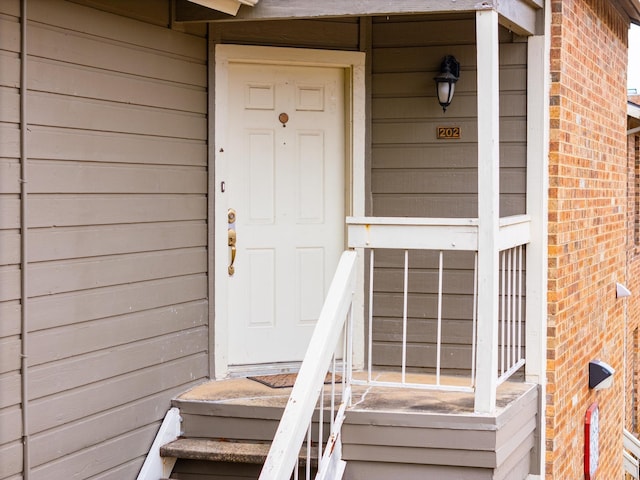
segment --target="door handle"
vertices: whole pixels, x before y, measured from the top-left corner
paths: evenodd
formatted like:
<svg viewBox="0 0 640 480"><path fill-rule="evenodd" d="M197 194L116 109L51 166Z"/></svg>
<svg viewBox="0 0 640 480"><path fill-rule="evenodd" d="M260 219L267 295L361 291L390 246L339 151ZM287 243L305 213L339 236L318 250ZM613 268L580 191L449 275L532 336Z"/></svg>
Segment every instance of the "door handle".
<svg viewBox="0 0 640 480"><path fill-rule="evenodd" d="M228 272L229 276L234 275L235 271L234 263L236 256L236 241L237 237L235 228L236 214L235 209L228 209L228 245L231 249L231 259L230 263L228 267Z"/></svg>
<svg viewBox="0 0 640 480"><path fill-rule="evenodd" d="M234 264L236 255L237 248L236 250L236 231L230 228L228 231L228 246L231 247L231 261L228 267L228 273L231 277L235 272Z"/></svg>

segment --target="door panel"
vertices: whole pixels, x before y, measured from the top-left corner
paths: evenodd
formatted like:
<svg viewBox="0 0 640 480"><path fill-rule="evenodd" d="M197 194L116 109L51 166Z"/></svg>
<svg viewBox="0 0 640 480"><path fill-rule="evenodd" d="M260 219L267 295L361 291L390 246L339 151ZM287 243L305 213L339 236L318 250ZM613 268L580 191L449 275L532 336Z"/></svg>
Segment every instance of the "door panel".
<svg viewBox="0 0 640 480"><path fill-rule="evenodd" d="M237 251L234 274L228 277L229 365L249 365L300 361L304 354L344 244L345 191L344 178L344 89L343 70L339 68L278 66L248 64L230 64L229 69L229 130L232 138L227 152L229 159L226 186L228 205L236 211L235 227Z"/></svg>

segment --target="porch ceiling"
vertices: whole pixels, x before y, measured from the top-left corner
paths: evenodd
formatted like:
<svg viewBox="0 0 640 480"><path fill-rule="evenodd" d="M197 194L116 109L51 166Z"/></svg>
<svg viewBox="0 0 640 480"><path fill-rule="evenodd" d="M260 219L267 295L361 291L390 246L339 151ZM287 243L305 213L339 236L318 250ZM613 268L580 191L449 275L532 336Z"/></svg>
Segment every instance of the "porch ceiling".
<svg viewBox="0 0 640 480"><path fill-rule="evenodd" d="M453 12L470 12L481 10L493 9L498 12L503 25L519 34L530 35L536 32L537 12L543 8L543 0L515 0L503 1L495 0L480 2L476 0L458 0L454 2L450 0L395 0L391 3L387 0L354 0L350 1L340 0L262 0L252 8L242 6L234 17L197 4L189 0L175 0L175 22L219 22L316 18L347 17L407 14L437 14ZM634 2L638 0L623 0L627 2Z"/></svg>

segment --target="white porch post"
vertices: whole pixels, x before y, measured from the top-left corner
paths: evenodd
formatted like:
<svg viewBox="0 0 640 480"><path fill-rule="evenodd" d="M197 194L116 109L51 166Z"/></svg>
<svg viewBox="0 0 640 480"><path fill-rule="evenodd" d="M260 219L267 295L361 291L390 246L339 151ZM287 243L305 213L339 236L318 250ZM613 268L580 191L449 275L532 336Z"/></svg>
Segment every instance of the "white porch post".
<svg viewBox="0 0 640 480"><path fill-rule="evenodd" d="M477 70L478 142L478 217L479 221L478 240L478 320L476 389L475 400L475 411L481 413L490 413L495 409L496 399L498 355L498 302L499 280L498 270L499 262L498 242L499 226L499 74L498 13L493 10L476 11Z"/></svg>

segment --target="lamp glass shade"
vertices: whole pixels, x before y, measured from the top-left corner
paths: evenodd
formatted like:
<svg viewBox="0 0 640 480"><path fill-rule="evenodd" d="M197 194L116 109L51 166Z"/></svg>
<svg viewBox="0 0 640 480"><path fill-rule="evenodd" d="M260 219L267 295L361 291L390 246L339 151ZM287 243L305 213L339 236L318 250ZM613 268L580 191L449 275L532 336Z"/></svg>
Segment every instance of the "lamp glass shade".
<svg viewBox="0 0 640 480"><path fill-rule="evenodd" d="M451 102L455 89L455 83L446 81L442 81L437 83L437 90L438 100L441 106L445 109Z"/></svg>

